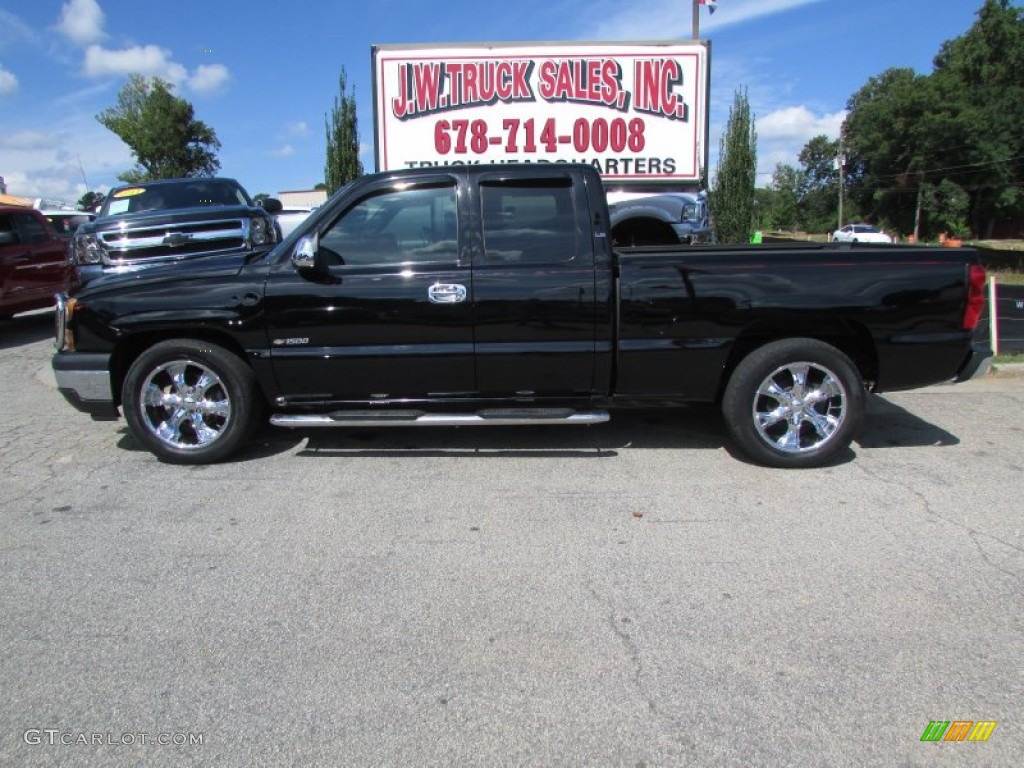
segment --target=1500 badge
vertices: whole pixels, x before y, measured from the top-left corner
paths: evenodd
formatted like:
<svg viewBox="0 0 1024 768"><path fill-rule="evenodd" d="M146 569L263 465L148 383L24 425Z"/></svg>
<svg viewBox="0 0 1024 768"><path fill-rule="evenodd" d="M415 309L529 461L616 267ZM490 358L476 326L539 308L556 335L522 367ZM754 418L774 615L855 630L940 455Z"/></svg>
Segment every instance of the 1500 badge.
<svg viewBox="0 0 1024 768"><path fill-rule="evenodd" d="M272 343L275 345L304 345L309 343L309 337L297 337L295 338L274 339Z"/></svg>

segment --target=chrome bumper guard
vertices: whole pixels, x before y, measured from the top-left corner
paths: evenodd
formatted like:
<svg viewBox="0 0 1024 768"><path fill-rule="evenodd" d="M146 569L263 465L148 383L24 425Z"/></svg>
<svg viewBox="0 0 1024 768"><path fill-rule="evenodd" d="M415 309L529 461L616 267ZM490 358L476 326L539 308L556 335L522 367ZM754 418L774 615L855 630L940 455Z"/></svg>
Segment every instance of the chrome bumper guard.
<svg viewBox="0 0 1024 768"><path fill-rule="evenodd" d="M103 420L116 419L119 415L112 395L109 366L110 356L106 354L59 352L53 356L52 365L57 383L58 390L70 404L78 410L89 414L94 420Z"/></svg>

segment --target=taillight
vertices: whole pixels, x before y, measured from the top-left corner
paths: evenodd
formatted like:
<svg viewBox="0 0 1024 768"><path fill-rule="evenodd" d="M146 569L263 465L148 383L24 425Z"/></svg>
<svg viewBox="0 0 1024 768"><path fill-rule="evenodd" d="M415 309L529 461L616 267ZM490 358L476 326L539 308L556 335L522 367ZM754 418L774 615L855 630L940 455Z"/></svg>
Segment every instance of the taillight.
<svg viewBox="0 0 1024 768"><path fill-rule="evenodd" d="M975 264L969 266L968 285L968 294L963 319L963 329L968 330L974 330L984 309L985 299L986 272L982 266Z"/></svg>

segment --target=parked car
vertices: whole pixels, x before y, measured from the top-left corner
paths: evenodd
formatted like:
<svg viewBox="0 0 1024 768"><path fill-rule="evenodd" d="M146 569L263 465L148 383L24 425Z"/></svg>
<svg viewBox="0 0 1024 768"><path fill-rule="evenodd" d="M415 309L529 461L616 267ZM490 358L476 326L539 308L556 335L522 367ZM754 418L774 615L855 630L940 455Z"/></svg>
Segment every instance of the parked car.
<svg viewBox="0 0 1024 768"><path fill-rule="evenodd" d="M0 206L0 318L5 319L16 313L54 306L54 294L68 290L68 267L66 259L67 244L37 210L18 206Z"/></svg>
<svg viewBox="0 0 1024 768"><path fill-rule="evenodd" d="M983 374L992 351L971 341L984 301L985 272L974 249L920 248L810 244L614 249L601 178L591 165L522 164L410 169L361 177L343 188L276 248L256 257L244 251L107 278L58 301L55 372L58 388L72 405L99 418L116 418L120 405L134 439L166 462L203 463L225 459L242 445L265 410L273 425L298 428L596 424L608 420L610 408L717 402L737 446L756 461L777 467L810 467L830 461L849 446L867 407L866 392L906 389Z"/></svg>
<svg viewBox="0 0 1024 768"><path fill-rule="evenodd" d="M874 243L892 243L892 238L888 235L873 225L862 223L856 224L849 224L835 231L832 236L832 242L844 242L855 243L859 242Z"/></svg>
<svg viewBox="0 0 1024 768"><path fill-rule="evenodd" d="M113 189L107 197L96 219L81 226L73 239L69 252L75 283L84 284L98 277L222 253L244 251L255 253L268 250L282 238L272 214L281 209L280 201L270 198L258 207L238 182L227 178L185 178L147 182Z"/></svg>
<svg viewBox="0 0 1024 768"><path fill-rule="evenodd" d="M69 241L73 238L79 226L95 220L96 214L87 211L67 210L44 210L39 211L52 226L58 235Z"/></svg>

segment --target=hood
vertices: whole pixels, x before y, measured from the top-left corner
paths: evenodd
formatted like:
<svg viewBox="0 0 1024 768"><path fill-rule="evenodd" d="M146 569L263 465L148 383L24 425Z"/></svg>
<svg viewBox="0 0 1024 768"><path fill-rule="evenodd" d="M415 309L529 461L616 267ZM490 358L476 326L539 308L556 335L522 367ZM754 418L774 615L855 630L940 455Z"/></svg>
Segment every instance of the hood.
<svg viewBox="0 0 1024 768"><path fill-rule="evenodd" d="M191 208L178 208L109 215L97 218L81 231L91 232L104 231L126 227L144 227L155 226L170 220L179 221L210 221L235 217L250 217L254 215L270 216L263 209L240 205L238 206L203 206Z"/></svg>
<svg viewBox="0 0 1024 768"><path fill-rule="evenodd" d="M137 265L114 269L100 270L96 264L76 269L72 282L74 295L83 298L116 289L121 290L129 286L148 286L165 283L198 281L237 276L253 253L248 251L230 252L189 259L171 263Z"/></svg>

